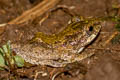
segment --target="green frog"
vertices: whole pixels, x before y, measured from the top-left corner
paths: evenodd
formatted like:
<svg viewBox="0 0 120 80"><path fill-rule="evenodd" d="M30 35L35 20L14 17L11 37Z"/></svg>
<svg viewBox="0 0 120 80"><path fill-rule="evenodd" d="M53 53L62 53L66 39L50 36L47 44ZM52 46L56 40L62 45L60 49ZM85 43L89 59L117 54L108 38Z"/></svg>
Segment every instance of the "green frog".
<svg viewBox="0 0 120 80"><path fill-rule="evenodd" d="M81 18L75 17L73 18L72 18L68 25L68 26L64 27L66 28L60 32L56 34L53 34L49 35L42 32L38 32L30 41L30 42L24 45L18 44L12 44L12 49L16 51L17 54L24 58L26 62L28 62L32 64L41 65L48 65L54 67L63 67L70 63L77 61L83 60L84 59L92 55L93 53L86 54L82 54L82 52L86 47L87 46L94 40L99 33L101 29L100 21L96 19L92 18L85 18L87 19L80 17Z"/></svg>

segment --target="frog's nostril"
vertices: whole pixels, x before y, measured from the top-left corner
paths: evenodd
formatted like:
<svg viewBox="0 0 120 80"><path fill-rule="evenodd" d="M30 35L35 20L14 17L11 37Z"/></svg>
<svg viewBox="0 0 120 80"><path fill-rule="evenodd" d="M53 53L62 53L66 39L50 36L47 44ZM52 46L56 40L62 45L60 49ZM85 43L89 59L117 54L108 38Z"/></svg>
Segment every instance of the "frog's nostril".
<svg viewBox="0 0 120 80"><path fill-rule="evenodd" d="M89 29L89 31L93 31L93 26L90 26Z"/></svg>

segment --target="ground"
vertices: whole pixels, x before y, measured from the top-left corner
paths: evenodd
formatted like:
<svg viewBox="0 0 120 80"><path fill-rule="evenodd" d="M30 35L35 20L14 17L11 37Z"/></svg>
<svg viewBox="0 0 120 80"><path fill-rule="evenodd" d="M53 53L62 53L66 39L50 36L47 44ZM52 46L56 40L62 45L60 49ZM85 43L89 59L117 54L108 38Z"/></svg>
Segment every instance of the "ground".
<svg viewBox="0 0 120 80"><path fill-rule="evenodd" d="M120 76L120 49L120 39L118 38L117 42L112 41L116 37L113 35L117 34L118 36L119 32L115 33L117 31L115 27L116 23L110 20L106 21L105 21L101 24L102 28L100 33L94 42L88 46L85 50L85 52L89 52L93 50L95 54L94 55L79 62L73 63L70 64L63 68L55 68L48 66L35 66L37 65L22 68L18 69L17 70L18 74L16 75L7 71L0 71L0 79L3 80L9 79L14 80L12 79L25 80L51 80L56 74L55 80L119 80ZM25 37L30 35L33 36L36 32L41 31L47 34L49 34L56 33L60 31L66 26L68 22L71 17L67 14L61 10L60 10L53 12L45 21L40 24L39 19L39 17L32 21L30 21L26 23L18 25L11 25L7 27L6 27L5 31L10 32L10 34L6 35L5 36L5 32L0 31L1 35L1 38L5 38L4 42L0 44L0 45L5 44L3 43L9 39L12 41L23 42L25 42L28 38ZM70 8L70 12L74 13L76 15L87 17L103 17L115 14L117 12L112 8L116 5L120 6L118 5L120 4L120 0L62 0L56 5L64 6L68 6L66 7ZM21 15L23 12L32 8L43 1L44 0L0 0L0 24L5 23L10 21ZM23 40L22 41L18 38L14 31L17 28L19 28L20 32L28 32L21 39ZM117 15L119 16L120 14L119 9ZM13 77L16 76L16 79ZM43 14L44 18L45 14ZM1 27L0 30L2 30ZM110 38L112 37L113 39Z"/></svg>

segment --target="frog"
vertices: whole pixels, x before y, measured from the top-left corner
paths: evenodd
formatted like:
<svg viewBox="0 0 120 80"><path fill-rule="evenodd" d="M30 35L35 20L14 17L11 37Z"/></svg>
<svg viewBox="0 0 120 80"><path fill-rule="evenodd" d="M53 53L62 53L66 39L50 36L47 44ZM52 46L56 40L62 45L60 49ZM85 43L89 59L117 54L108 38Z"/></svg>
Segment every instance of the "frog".
<svg viewBox="0 0 120 80"><path fill-rule="evenodd" d="M54 67L65 67L67 64L72 63L78 61L80 61L92 55L93 55L93 53L85 54L87 53L82 53L87 46L96 39L96 38L99 34L101 29L101 22L95 18L89 18L77 17L73 17L69 22L67 26L60 32L55 34L51 34L49 35L42 32L38 32L29 42L23 45L21 44L11 44L12 48L16 53L16 54L20 56L27 62L32 63L30 64L41 65L46 65Z"/></svg>

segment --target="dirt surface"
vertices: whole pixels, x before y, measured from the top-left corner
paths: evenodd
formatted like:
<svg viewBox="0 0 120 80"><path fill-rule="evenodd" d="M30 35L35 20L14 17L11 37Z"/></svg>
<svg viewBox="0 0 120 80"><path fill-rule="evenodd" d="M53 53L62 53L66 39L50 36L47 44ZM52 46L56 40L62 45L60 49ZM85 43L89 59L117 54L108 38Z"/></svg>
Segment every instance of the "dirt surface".
<svg viewBox="0 0 120 80"><path fill-rule="evenodd" d="M89 51L94 50L94 55L89 58L87 58L84 60L70 64L63 68L55 68L48 66L39 66L33 65L26 67L21 68L16 70L18 72L17 75L13 73L11 73L7 71L0 71L0 80L4 80L8 79L15 80L51 80L55 75L55 80L119 80L120 76L120 67L120 45L119 41L114 44L110 42L108 43L106 42L114 33L116 31L115 26L116 23L111 21L105 21L101 24L102 26L101 32L94 42L85 49L86 52L91 52ZM0 38L0 45L3 45L7 40L11 40L12 42L21 43L27 42L27 41L33 37L36 32L43 32L47 34L50 34L57 33L64 29L64 28L68 23L68 22L71 17L63 11L61 10L57 10L57 11L52 13L43 23L40 23L40 21L41 17L36 19L32 21L29 21L23 24L17 25L16 24L5 26L5 31L1 34ZM61 0L61 2L57 5L63 6L67 6L70 10L70 11L76 15L87 17L102 17L114 14L115 12L116 11L112 11L113 5L117 5L120 4L120 0ZM0 0L0 23L5 23L21 15L24 11L29 9L33 7L39 3L43 1L44 0ZM120 15L119 13L118 11L118 15ZM45 15L44 13L43 18Z"/></svg>

